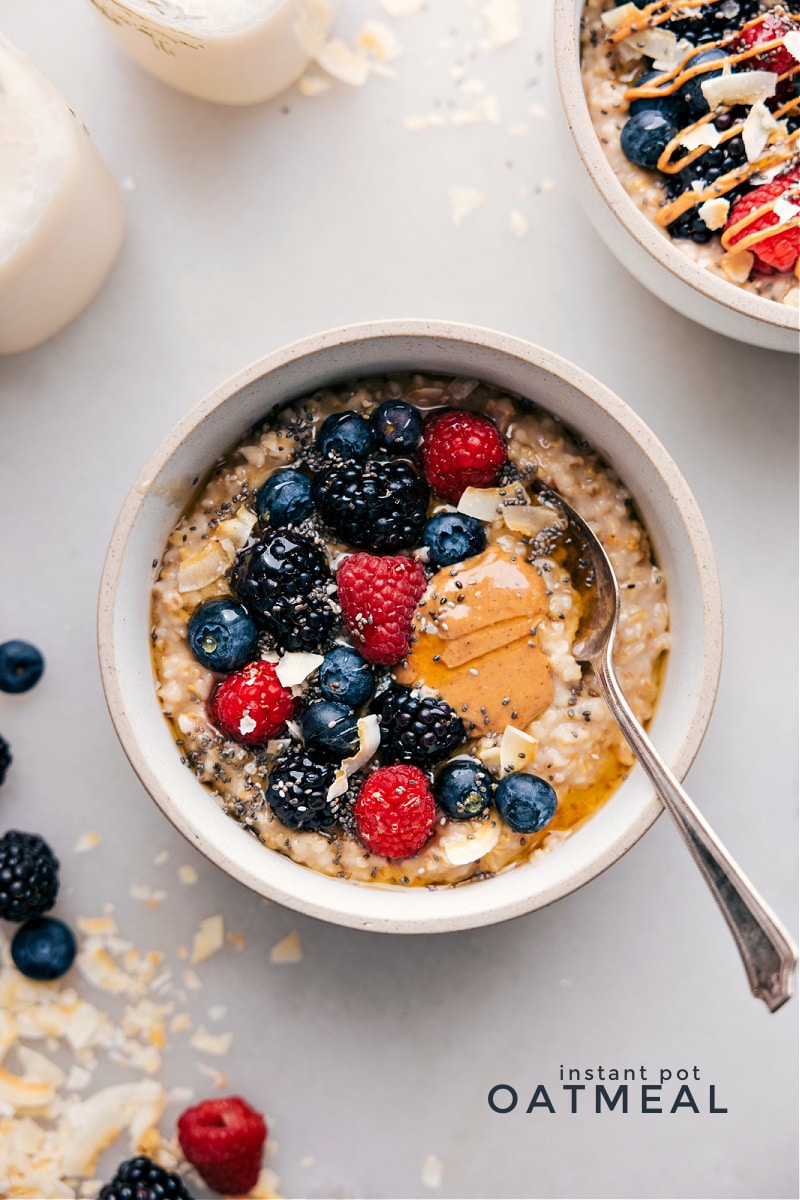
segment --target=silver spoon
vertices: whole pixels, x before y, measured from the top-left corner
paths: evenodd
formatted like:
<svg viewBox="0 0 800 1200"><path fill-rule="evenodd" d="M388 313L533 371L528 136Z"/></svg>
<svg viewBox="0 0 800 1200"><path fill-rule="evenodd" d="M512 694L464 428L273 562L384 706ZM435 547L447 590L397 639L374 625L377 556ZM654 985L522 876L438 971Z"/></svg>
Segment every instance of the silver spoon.
<svg viewBox="0 0 800 1200"><path fill-rule="evenodd" d="M577 567L592 601L581 620L573 653L578 660L591 663L602 695L638 761L642 764L664 805L672 817L715 898L732 933L744 965L752 993L774 1012L791 998L798 950L788 933L728 853L658 753L624 697L614 671L612 654L619 616L619 590L614 571L603 546L587 524L559 494L546 487L537 488L539 502L562 511L575 538L573 553L577 551Z"/></svg>

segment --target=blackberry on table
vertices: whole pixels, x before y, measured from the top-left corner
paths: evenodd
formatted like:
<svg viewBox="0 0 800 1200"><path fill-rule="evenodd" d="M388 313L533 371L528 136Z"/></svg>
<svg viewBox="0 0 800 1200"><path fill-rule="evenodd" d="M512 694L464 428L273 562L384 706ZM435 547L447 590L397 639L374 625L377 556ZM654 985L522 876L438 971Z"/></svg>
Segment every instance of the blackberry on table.
<svg viewBox="0 0 800 1200"><path fill-rule="evenodd" d="M386 763L408 763L423 767L432 766L446 757L466 740L466 731L461 717L441 698L423 697L418 690L392 683L374 702L372 709L378 715L381 735L380 757Z"/></svg>
<svg viewBox="0 0 800 1200"><path fill-rule="evenodd" d="M429 487L408 462L374 460L366 463L332 464L324 467L316 474L312 483L312 494L316 507L323 519L342 540L356 548L390 553L409 548L418 543L427 518Z"/></svg>
<svg viewBox="0 0 800 1200"><path fill-rule="evenodd" d="M23 922L52 908L57 896L59 885L58 875L59 863L48 844L38 835L12 830L0 838L0 917L15 922Z"/></svg>
<svg viewBox="0 0 800 1200"><path fill-rule="evenodd" d="M284 824L294 830L328 830L337 823L338 801L328 802L327 792L333 782L336 769L333 764L306 750L289 751L275 761L270 770L265 796L268 804L274 815Z"/></svg>
<svg viewBox="0 0 800 1200"><path fill-rule="evenodd" d="M310 539L284 528L268 528L254 544L241 551L233 568L231 584L237 596L247 607L257 624L273 636L279 650L290 651L316 651L328 640L336 618L335 587L325 552Z"/></svg>
<svg viewBox="0 0 800 1200"><path fill-rule="evenodd" d="M12 761L12 754L8 743L0 734L0 786L4 781L6 773Z"/></svg>
<svg viewBox="0 0 800 1200"><path fill-rule="evenodd" d="M97 1200L194 1200L182 1179L178 1174L167 1171L145 1156L139 1156L121 1164L111 1182L100 1190Z"/></svg>

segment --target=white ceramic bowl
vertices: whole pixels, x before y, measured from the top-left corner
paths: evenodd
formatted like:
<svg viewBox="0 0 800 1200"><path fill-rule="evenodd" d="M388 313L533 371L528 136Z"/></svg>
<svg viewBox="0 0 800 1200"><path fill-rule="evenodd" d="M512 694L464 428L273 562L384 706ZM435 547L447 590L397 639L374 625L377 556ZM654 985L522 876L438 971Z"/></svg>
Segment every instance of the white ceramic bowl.
<svg viewBox="0 0 800 1200"><path fill-rule="evenodd" d="M764 348L799 353L798 309L749 293L695 263L641 212L618 179L606 157L593 126L585 98L581 76L579 37L584 0L554 0L554 33L555 79L560 100L559 133L572 184L595 230L615 256L644 286L677 311L713 330L743 342Z"/></svg>
<svg viewBox="0 0 800 1200"><path fill-rule="evenodd" d="M551 855L485 880L450 889L393 888L329 878L264 847L221 810L211 793L182 765L172 735L156 699L150 653L150 590L166 539L196 490L192 484L277 404L312 392L323 384L389 369L463 374L527 396L580 433L612 464L633 494L669 582L673 644L659 706L650 732L677 776L684 777L702 741L715 699L721 660L721 603L712 548L695 500L668 454L634 412L595 380L567 362L527 342L479 328L416 320L393 320L331 331L288 346L246 368L195 406L161 444L136 481L117 520L103 572L99 609L99 651L105 695L119 738L141 782L175 827L213 862L258 893L307 914L363 929L405 933L445 931L493 923L542 907L575 890L616 861L650 826L662 810L642 771L637 768L598 814Z"/></svg>

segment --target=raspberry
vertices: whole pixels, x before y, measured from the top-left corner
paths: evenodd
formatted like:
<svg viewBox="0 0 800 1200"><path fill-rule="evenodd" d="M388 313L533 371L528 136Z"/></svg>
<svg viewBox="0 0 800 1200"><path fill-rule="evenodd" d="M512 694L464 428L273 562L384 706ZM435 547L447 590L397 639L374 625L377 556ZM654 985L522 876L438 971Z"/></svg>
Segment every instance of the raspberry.
<svg viewBox="0 0 800 1200"><path fill-rule="evenodd" d="M112 1181L100 1190L98 1200L192 1200L192 1197L178 1174L167 1171L145 1156L139 1156L121 1164Z"/></svg>
<svg viewBox="0 0 800 1200"><path fill-rule="evenodd" d="M229 676L220 683L209 702L209 711L213 721L225 735L235 741L249 745L259 745L280 734L294 713L295 703L291 691L280 684L274 664L256 660Z"/></svg>
<svg viewBox="0 0 800 1200"><path fill-rule="evenodd" d="M466 735L463 720L442 698L424 697L416 690L397 684L392 684L375 698L372 708L379 718L381 740L380 751L382 761L420 764L427 767L437 764L465 741Z"/></svg>
<svg viewBox="0 0 800 1200"><path fill-rule="evenodd" d="M422 566L414 560L402 557L377 557L362 552L345 558L338 570L337 584L343 619L359 653L366 661L392 666L406 655L409 648L414 610L426 587L426 578Z"/></svg>
<svg viewBox="0 0 800 1200"><path fill-rule="evenodd" d="M800 27L797 22L787 13L781 10L765 13L763 18L755 24L744 29L736 39L731 48L734 53L740 53L776 40L781 40L787 34ZM792 69L796 64L794 57L783 45L779 45L742 61L739 65L739 70L765 70L780 75Z"/></svg>
<svg viewBox="0 0 800 1200"><path fill-rule="evenodd" d="M353 810L358 836L365 847L374 853L393 859L403 858L416 854L430 837L435 822L436 806L424 775L417 767L405 765L378 768L367 778L360 791Z"/></svg>
<svg viewBox="0 0 800 1200"><path fill-rule="evenodd" d="M790 272L800 256L800 228L796 225L779 234L762 240L749 247L756 259L755 268L769 274L775 272ZM796 190L800 177L800 167L748 193L735 203L729 213L725 229L729 229L757 208L775 201L790 189ZM747 225L730 242L733 249L741 239L780 223L779 217L772 211L767 211L764 215Z"/></svg>
<svg viewBox="0 0 800 1200"><path fill-rule="evenodd" d="M0 917L15 922L24 922L31 918L42 914L54 906L59 886L58 874L59 864L48 844L39 835L10 830L0 840Z"/></svg>
<svg viewBox="0 0 800 1200"><path fill-rule="evenodd" d="M504 440L494 424L489 419L474 413L458 410L448 410L432 417L425 425L420 453L427 482L436 493L453 504L457 504L466 487L486 488L495 484L506 459L506 449Z"/></svg>
<svg viewBox="0 0 800 1200"><path fill-rule="evenodd" d="M197 1170L209 1187L227 1196L243 1196L253 1188L260 1173L263 1147L267 1136L267 1128L263 1117L238 1096L207 1100L186 1110L180 1117L177 1124L178 1138L183 1154Z"/></svg>

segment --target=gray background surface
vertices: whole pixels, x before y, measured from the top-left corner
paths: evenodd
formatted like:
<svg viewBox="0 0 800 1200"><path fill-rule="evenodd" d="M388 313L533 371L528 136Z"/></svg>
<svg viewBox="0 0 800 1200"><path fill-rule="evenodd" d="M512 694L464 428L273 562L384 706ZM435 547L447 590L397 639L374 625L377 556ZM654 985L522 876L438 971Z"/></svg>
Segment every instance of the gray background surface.
<svg viewBox="0 0 800 1200"><path fill-rule="evenodd" d="M394 77L305 100L296 90L252 110L219 109L170 91L121 57L84 0L5 2L3 30L44 69L81 117L126 191L127 233L120 260L101 296L69 329L38 350L0 361L0 486L3 498L0 636L28 638L43 647L49 667L42 685L23 698L0 696L0 725L17 758L2 795L2 824L43 831L61 853L65 883L58 911L69 920L113 902L120 931L143 947L188 945L201 917L219 912L246 940L202 965L203 990L188 997L195 1018L225 1002L234 1046L220 1067L235 1090L271 1114L283 1193L292 1197L796 1197L797 1001L772 1018L750 995L734 946L695 869L666 818L608 874L550 909L493 929L439 937L394 938L336 929L260 902L193 852L163 820L130 771L106 714L96 665L94 615L98 577L113 521L134 475L163 434L194 402L234 370L290 340L331 326L384 316L430 316L485 324L544 344L596 375L634 407L663 440L698 497L716 547L726 610L726 650L718 707L688 784L714 827L770 901L796 930L797 359L737 345L687 322L644 290L599 245L568 189L548 118L531 105L548 108L548 5L527 3L522 38L499 52L468 58L476 7L449 0L394 25L405 47ZM701 1114L569 1113L557 1077L564 1067L699 1068ZM409 132L404 116L470 106L450 71L460 60L500 103L500 122ZM544 1082L560 1111L496 1115L487 1109L487 1091L495 1083L512 1083L526 1099ZM211 1089L195 1065L204 1057L176 1038L164 1056L164 1082ZM447 188L479 187L487 199L458 229L451 223ZM290 929L299 931L305 957L296 965L270 964L269 951ZM349 0L339 26L347 34L381 10L375 0ZM422 1164L431 1152L444 1164L438 1193L421 1184ZM131 882L169 892L153 909L128 895ZM87 828L102 833L101 846L80 858L70 848ZM509 231L513 208L530 222L524 239ZM177 881L184 862L200 872L195 888ZM707 1113L709 1082L728 1114Z"/></svg>

